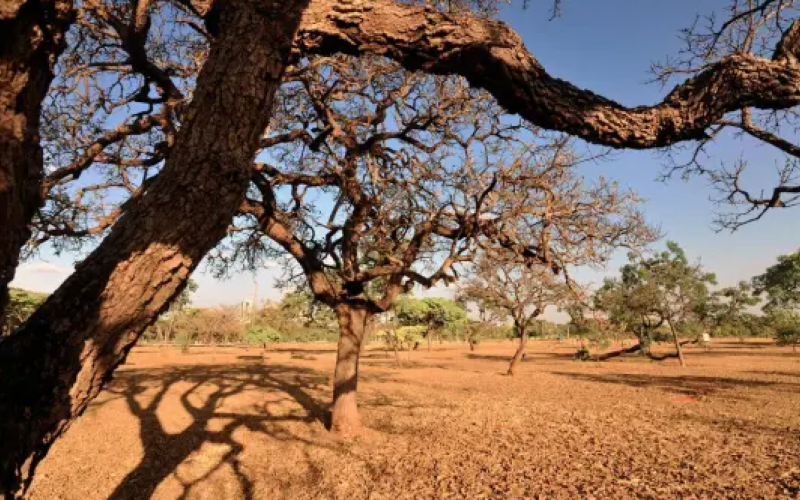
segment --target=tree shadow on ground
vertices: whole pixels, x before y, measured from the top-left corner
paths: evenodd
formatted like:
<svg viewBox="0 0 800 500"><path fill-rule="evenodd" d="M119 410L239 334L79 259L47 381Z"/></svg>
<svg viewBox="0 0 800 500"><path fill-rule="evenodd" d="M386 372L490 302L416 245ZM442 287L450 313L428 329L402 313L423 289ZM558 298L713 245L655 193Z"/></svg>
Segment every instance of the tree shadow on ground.
<svg viewBox="0 0 800 500"><path fill-rule="evenodd" d="M653 387L667 392L689 396L709 396L725 390L748 388L781 388L791 391L795 391L799 388L800 384L757 380L707 376L691 376L687 375L669 376L661 376L646 374L593 374L566 372L551 372L555 374L585 382L623 385L636 388ZM732 397L728 393L725 397Z"/></svg>
<svg viewBox="0 0 800 500"><path fill-rule="evenodd" d="M223 445L228 449L201 477L185 482L179 478L183 488L181 499L187 498L192 488L227 464L232 468L244 498L249 499L253 497L253 482L243 470L239 458L244 446L233 438L234 431L242 428L267 434L274 439L289 441L305 441L300 437L293 435L279 423L295 421L328 423L329 415L327 409L317 403L312 392L326 384L327 378L312 369L275 365L239 364L235 365L187 366L164 369L139 369L120 372L108 391L119 396L110 399L124 398L130 411L139 419L143 456L139 463L120 483L108 498L118 500L146 499L151 497L159 485L166 479L194 452L198 451L205 442ZM170 399L175 399L175 391L179 392L179 404L191 417L190 425L178 433L169 433L157 415L159 407L170 392ZM279 399L270 398L269 402L254 405L252 411L230 412L221 409L228 399L248 391L263 395L263 389L280 395Z"/></svg>
<svg viewBox="0 0 800 500"><path fill-rule="evenodd" d="M700 357L760 357L764 358L777 357L784 357L800 359L800 353L771 351L769 352L749 351L744 349L738 350L727 347L718 348L712 345L709 349L698 348L686 350L687 356Z"/></svg>
<svg viewBox="0 0 800 500"><path fill-rule="evenodd" d="M329 348L307 349L303 348L283 347L273 347L268 350L268 352L281 353L299 353L305 355L334 354L337 352L336 348Z"/></svg>

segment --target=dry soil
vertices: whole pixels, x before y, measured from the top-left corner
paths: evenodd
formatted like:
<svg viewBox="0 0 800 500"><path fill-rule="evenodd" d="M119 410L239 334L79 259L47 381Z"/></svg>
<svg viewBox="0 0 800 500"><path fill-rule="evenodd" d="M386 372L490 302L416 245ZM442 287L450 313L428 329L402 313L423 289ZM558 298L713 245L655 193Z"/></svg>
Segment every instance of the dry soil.
<svg viewBox="0 0 800 500"><path fill-rule="evenodd" d="M335 352L333 345L279 345L264 355L258 348L194 348L184 355L176 347L137 347L104 392L55 446L40 468L31 492L31 499L290 499L513 498L800 498L800 355L766 341L715 340L710 349L687 348L688 367L680 368L674 360L658 363L633 357L601 363L571 361L575 342L533 341L516 378L503 375L514 346L511 342L484 343L474 353L464 344L444 344L414 352L402 368L376 345L363 353L359 406L367 430L352 441L333 438L324 428Z"/></svg>

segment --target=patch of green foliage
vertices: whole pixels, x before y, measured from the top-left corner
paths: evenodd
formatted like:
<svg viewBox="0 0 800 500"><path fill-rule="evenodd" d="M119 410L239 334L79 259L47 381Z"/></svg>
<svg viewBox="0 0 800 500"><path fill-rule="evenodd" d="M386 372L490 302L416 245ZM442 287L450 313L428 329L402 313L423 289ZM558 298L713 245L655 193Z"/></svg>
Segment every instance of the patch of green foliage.
<svg viewBox="0 0 800 500"><path fill-rule="evenodd" d="M45 301L48 296L47 294L39 293L16 288L9 288L9 302L6 311L6 323L4 327L9 333L18 327L27 320L40 305Z"/></svg>
<svg viewBox="0 0 800 500"><path fill-rule="evenodd" d="M268 326L260 325L254 325L247 329L244 338L245 342L252 344L265 345L269 343L273 343L280 342L282 339L280 332Z"/></svg>

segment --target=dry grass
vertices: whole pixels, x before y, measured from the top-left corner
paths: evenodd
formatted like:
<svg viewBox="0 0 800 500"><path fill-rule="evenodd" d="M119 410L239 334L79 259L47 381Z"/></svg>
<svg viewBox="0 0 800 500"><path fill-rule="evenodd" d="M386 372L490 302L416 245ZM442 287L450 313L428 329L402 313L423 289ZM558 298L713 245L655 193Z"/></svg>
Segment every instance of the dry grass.
<svg viewBox="0 0 800 500"><path fill-rule="evenodd" d="M370 429L352 442L332 438L323 427L330 392L329 379L335 356L333 345L279 347L262 358L260 349L198 348L184 355L175 348L137 347L108 388L54 448L39 470L31 495L33 499L223 499L334 498L800 498L800 356L764 341L718 342L709 350L687 348L688 367L682 370L672 361L659 364L634 358L599 364L571 362L574 343L533 342L516 378L502 376L514 346L508 342L488 343L472 354L465 345L446 345L414 353L412 365L396 369L392 356L370 349L363 355L360 397L362 416Z"/></svg>

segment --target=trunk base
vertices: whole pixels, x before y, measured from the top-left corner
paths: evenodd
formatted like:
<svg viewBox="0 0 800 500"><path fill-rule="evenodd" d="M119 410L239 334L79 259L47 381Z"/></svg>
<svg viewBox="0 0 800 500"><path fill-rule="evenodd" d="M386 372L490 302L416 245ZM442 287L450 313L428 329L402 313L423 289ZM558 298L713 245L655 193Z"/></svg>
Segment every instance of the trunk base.
<svg viewBox="0 0 800 500"><path fill-rule="evenodd" d="M359 435L362 432L363 428L357 406L355 394L347 394L339 397L332 407L330 432L335 435L342 437L351 437Z"/></svg>

